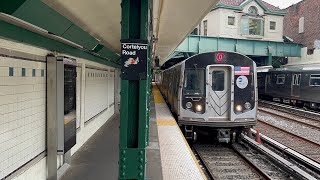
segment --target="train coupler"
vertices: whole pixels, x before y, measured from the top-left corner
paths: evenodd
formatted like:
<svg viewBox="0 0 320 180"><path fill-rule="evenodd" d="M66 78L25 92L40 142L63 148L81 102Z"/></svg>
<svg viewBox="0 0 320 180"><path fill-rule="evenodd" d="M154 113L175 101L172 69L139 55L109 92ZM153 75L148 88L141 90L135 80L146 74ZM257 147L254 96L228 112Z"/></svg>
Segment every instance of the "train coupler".
<svg viewBox="0 0 320 180"><path fill-rule="evenodd" d="M229 143L230 141L230 136L231 132L230 134L230 129L218 129L218 131L217 138L219 142Z"/></svg>

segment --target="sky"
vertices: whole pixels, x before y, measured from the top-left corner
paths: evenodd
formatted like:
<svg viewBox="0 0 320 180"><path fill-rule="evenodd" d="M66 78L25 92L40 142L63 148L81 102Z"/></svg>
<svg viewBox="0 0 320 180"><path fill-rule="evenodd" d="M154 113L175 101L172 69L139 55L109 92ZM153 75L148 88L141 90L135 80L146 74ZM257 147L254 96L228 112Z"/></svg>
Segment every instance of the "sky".
<svg viewBox="0 0 320 180"><path fill-rule="evenodd" d="M277 7L280 7L281 9L286 8L292 5L293 4L294 4L301 1L302 0L264 0L262 1L268 2L268 3L273 5Z"/></svg>

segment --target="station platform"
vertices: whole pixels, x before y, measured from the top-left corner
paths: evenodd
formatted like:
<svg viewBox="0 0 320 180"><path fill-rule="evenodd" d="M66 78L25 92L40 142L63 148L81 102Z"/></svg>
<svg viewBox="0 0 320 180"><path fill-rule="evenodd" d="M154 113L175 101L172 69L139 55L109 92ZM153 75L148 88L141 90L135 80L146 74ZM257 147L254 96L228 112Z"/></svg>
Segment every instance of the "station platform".
<svg viewBox="0 0 320 180"><path fill-rule="evenodd" d="M150 112L150 122L149 145L147 148L147 162L146 175L147 179L155 180L159 180L163 179L168 180L185 180L189 179L196 180L206 179L206 178L199 165L175 120L168 108L157 87L153 84L153 97L151 97ZM120 115L115 115L103 125L72 157L70 167L66 173L61 178L61 180L67 180L108 179L112 180L118 179L118 167L119 145L119 129Z"/></svg>

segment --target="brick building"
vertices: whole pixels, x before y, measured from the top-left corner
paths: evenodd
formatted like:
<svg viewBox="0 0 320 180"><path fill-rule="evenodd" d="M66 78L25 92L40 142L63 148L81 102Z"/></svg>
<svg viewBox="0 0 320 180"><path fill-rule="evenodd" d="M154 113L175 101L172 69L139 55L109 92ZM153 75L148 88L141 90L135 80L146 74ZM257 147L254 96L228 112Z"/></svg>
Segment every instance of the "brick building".
<svg viewBox="0 0 320 180"><path fill-rule="evenodd" d="M318 43L320 40L320 0L304 0L300 2L291 6L286 9L287 13L284 18L284 35L290 37L294 42L302 44L308 48L308 54L312 54L315 48L320 50L320 43Z"/></svg>

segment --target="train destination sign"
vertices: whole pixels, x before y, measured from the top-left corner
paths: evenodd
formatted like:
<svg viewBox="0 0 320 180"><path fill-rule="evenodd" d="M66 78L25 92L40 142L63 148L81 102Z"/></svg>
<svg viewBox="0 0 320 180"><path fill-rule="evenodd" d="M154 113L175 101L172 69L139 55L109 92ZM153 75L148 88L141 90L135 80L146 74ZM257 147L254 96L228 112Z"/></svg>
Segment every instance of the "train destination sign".
<svg viewBox="0 0 320 180"><path fill-rule="evenodd" d="M148 50L148 46L147 41L139 40L124 40L122 41L121 50L121 65L122 65L121 69L122 73L121 74L121 78L125 80L145 80L147 76L147 67L148 53L147 55Z"/></svg>

